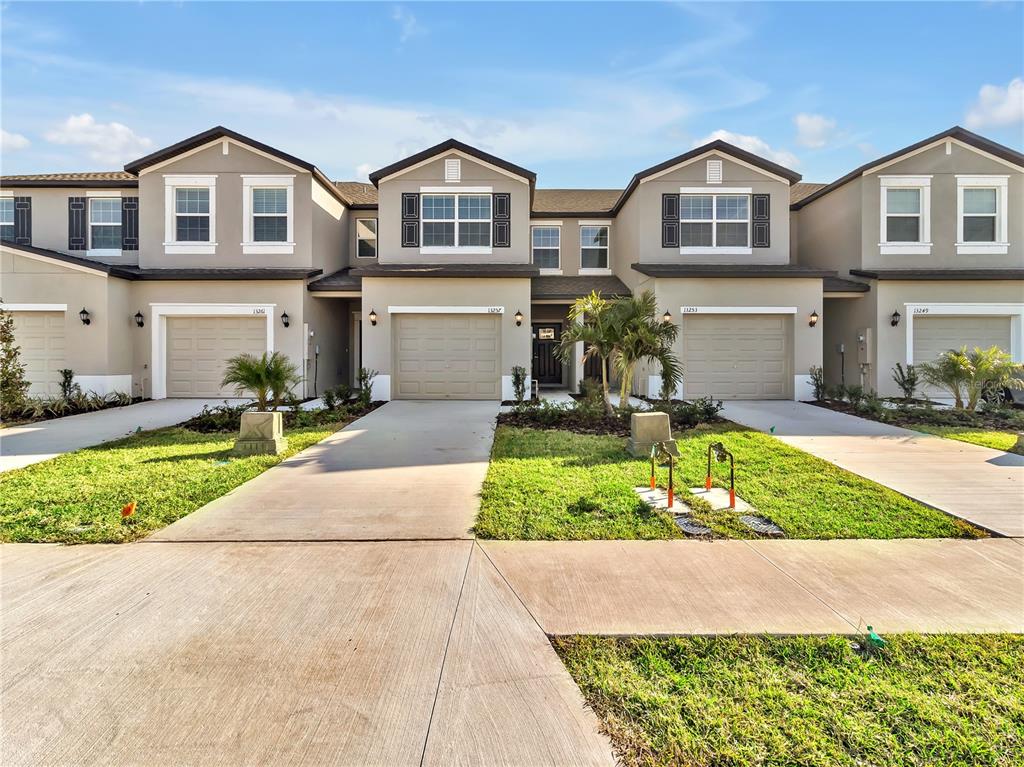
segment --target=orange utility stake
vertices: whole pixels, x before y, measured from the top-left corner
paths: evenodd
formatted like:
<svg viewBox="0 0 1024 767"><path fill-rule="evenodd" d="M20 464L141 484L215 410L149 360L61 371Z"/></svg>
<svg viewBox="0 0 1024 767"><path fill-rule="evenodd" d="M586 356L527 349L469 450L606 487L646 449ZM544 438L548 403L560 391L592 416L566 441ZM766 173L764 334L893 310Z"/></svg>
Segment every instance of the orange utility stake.
<svg viewBox="0 0 1024 767"><path fill-rule="evenodd" d="M655 447L652 446L651 457L650 489L654 490L656 488L655 451Z"/></svg>
<svg viewBox="0 0 1024 767"><path fill-rule="evenodd" d="M730 504L730 509L735 509L736 505L735 490L731 487L729 492Z"/></svg>
<svg viewBox="0 0 1024 767"><path fill-rule="evenodd" d="M706 477L705 488L706 490L710 491L712 487L712 479L709 473Z"/></svg>
<svg viewBox="0 0 1024 767"><path fill-rule="evenodd" d="M668 493L667 506L669 509L673 508L674 498L674 477L673 472L674 460L670 453L669 458L669 476Z"/></svg>

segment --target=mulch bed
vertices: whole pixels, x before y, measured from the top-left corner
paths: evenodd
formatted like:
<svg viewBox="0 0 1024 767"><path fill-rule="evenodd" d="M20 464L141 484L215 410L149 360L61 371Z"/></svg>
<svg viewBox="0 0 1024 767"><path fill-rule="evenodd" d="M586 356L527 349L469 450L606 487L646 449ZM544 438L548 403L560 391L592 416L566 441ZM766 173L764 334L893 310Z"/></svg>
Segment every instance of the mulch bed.
<svg viewBox="0 0 1024 767"><path fill-rule="evenodd" d="M531 413L504 412L498 415L497 421L499 425L547 430L559 430L588 435L629 437L630 433L629 420L615 416L599 418L582 418L569 410L554 420L536 418Z"/></svg>
<svg viewBox="0 0 1024 767"><path fill-rule="evenodd" d="M816 406L896 426L911 428L916 425L947 426L960 426L987 430L1016 431L1024 430L1024 413L1017 411L1010 411L1016 415L988 412L980 412L970 413L948 409L927 409L919 406L906 409L886 409L880 419L871 413L858 410L846 402L830 400L819 400L808 403Z"/></svg>

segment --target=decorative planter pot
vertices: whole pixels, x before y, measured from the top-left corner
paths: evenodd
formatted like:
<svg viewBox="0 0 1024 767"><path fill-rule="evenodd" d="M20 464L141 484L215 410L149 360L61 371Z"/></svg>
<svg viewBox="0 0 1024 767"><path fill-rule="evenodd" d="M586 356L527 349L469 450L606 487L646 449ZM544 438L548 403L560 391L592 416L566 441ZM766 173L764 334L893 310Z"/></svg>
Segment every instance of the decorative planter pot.
<svg viewBox="0 0 1024 767"><path fill-rule="evenodd" d="M287 448L287 441L283 436L283 417L281 412L269 412L247 411L242 414L241 419L240 435L232 452L236 455L279 454Z"/></svg>

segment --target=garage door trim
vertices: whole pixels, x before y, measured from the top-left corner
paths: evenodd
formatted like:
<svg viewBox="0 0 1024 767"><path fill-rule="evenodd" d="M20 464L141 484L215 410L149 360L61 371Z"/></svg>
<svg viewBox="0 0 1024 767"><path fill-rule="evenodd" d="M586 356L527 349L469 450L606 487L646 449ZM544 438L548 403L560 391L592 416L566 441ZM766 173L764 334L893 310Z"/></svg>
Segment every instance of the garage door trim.
<svg viewBox="0 0 1024 767"><path fill-rule="evenodd" d="M1011 356L1014 362L1024 362L1024 303L905 303L905 331L906 335L905 354L905 364L913 364L914 354L914 316L1007 316L1011 318Z"/></svg>
<svg viewBox="0 0 1024 767"><path fill-rule="evenodd" d="M505 310L504 306L440 306L436 305L426 306L392 306L388 305L388 314L504 314Z"/></svg>
<svg viewBox="0 0 1024 767"><path fill-rule="evenodd" d="M162 399L167 397L167 372L166 368L167 352L167 318L173 316L197 317L210 316L266 316L266 336L267 352L274 351L274 320L276 304L230 303L219 304L161 303L150 303L151 342L152 399Z"/></svg>
<svg viewBox="0 0 1024 767"><path fill-rule="evenodd" d="M680 306L680 313L684 316L690 314L790 314L795 315L798 311L797 307L789 306L689 306Z"/></svg>
<svg viewBox="0 0 1024 767"><path fill-rule="evenodd" d="M30 311L49 312L66 312L68 304L29 304L7 303L1 303L0 310L11 312L19 311L20 312Z"/></svg>

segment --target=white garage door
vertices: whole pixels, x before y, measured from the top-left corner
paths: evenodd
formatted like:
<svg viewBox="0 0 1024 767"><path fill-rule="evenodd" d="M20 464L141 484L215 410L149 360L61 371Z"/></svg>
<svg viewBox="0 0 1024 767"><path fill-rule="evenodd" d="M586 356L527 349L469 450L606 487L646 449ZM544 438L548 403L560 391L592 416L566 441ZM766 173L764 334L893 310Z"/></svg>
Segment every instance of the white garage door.
<svg viewBox="0 0 1024 767"><path fill-rule="evenodd" d="M395 370L396 374L395 397L405 399L500 399L500 318L496 315L431 315L397 314L394 319Z"/></svg>
<svg viewBox="0 0 1024 767"><path fill-rule="evenodd" d="M977 347L985 349L996 346L1009 353L1011 326L1009 317L964 316L956 317L931 317L917 315L913 321L913 360L915 364L933 361L946 351L966 347L970 351ZM949 397L948 393L932 387L922 387L922 394L933 397Z"/></svg>
<svg viewBox="0 0 1024 767"><path fill-rule="evenodd" d="M65 312L13 312L15 339L20 348L20 358L25 367L25 376L30 384L29 395L34 396L55 396L60 395L61 369L67 367L65 353Z"/></svg>
<svg viewBox="0 0 1024 767"><path fill-rule="evenodd" d="M684 391L688 399L709 396L719 399L789 399L791 382L790 363L790 318L786 315L707 315L684 317L683 334Z"/></svg>
<svg viewBox="0 0 1024 767"><path fill-rule="evenodd" d="M167 322L167 360L166 389L168 397L237 397L233 387L221 388L225 364L229 358L242 353L260 355L266 351L266 319L262 317L168 317Z"/></svg>

